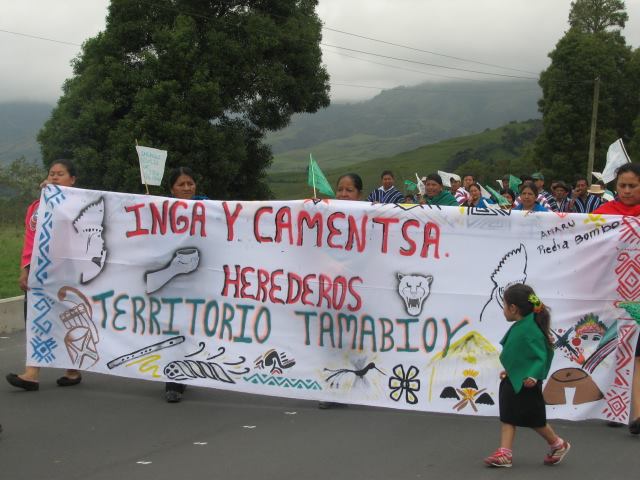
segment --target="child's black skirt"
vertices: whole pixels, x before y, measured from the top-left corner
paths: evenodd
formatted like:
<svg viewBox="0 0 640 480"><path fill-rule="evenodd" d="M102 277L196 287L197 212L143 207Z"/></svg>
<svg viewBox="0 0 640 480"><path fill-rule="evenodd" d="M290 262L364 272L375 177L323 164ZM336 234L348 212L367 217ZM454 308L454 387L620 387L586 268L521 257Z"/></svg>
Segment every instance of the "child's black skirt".
<svg viewBox="0 0 640 480"><path fill-rule="evenodd" d="M519 393L516 394L510 381L507 377L500 382L499 395L499 409L501 422L507 423L516 426L535 428L546 426L546 415L545 404L542 392L542 382L538 381L535 387L529 388L522 387Z"/></svg>

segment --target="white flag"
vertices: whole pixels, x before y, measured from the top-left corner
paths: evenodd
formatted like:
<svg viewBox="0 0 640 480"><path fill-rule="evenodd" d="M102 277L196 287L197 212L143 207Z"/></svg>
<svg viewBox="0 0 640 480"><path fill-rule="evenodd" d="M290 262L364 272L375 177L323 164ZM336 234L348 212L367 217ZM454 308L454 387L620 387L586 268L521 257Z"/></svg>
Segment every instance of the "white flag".
<svg viewBox="0 0 640 480"><path fill-rule="evenodd" d="M135 146L138 154L140 166L141 180L142 184L153 185L160 186L163 177L167 155L167 151L157 149L149 147L139 146Z"/></svg>
<svg viewBox="0 0 640 480"><path fill-rule="evenodd" d="M438 170L438 174L441 178L443 182L443 185L447 187L451 187L451 179L453 179L457 181L461 181L459 175Z"/></svg>
<svg viewBox="0 0 640 480"><path fill-rule="evenodd" d="M426 188L423 181L422 180L418 175L416 172L415 174L417 181L417 183L418 191L420 195L425 195L426 191Z"/></svg>
<svg viewBox="0 0 640 480"><path fill-rule="evenodd" d="M616 178L616 173L617 168L631 161L627 153L623 144L622 139L618 139L612 144L610 146L607 153L607 158L605 167L602 173L602 179L606 184Z"/></svg>
<svg viewBox="0 0 640 480"><path fill-rule="evenodd" d="M603 180L603 176L602 173L593 171L592 174L594 178L596 178L597 181L601 181Z"/></svg>

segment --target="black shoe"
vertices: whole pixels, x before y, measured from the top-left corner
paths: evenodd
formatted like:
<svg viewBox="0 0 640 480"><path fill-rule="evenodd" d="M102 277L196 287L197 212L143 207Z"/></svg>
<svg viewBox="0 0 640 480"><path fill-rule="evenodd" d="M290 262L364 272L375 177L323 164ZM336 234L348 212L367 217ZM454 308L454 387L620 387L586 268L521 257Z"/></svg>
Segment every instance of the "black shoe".
<svg viewBox="0 0 640 480"><path fill-rule="evenodd" d="M640 417L639 417L629 424L629 430L632 435L640 435Z"/></svg>
<svg viewBox="0 0 640 480"><path fill-rule="evenodd" d="M182 394L179 392L175 390L169 390L165 392L165 398L168 403L178 403L180 402L182 398Z"/></svg>
<svg viewBox="0 0 640 480"><path fill-rule="evenodd" d="M62 376L56 380L57 385L63 387L73 386L78 384L81 383L82 378L83 377L79 376L75 378L71 378L64 376Z"/></svg>
<svg viewBox="0 0 640 480"><path fill-rule="evenodd" d="M183 393L185 392L187 384L183 384L174 382L166 382L165 385L165 391L176 391L182 394Z"/></svg>
<svg viewBox="0 0 640 480"><path fill-rule="evenodd" d="M35 391L39 390L39 383L37 382L22 379L17 374L11 373L6 375L6 379L8 383L15 387L23 389L27 391Z"/></svg>
<svg viewBox="0 0 640 480"><path fill-rule="evenodd" d="M321 401L319 402L318 403L318 408L321 409L326 409L339 408L346 407L346 404L339 403L335 402L329 402Z"/></svg>

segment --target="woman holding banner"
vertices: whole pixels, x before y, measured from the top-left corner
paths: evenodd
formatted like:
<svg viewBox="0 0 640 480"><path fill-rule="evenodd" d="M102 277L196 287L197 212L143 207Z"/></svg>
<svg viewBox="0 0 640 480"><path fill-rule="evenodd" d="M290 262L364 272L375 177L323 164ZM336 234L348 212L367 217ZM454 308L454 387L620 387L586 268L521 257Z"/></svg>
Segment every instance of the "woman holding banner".
<svg viewBox="0 0 640 480"><path fill-rule="evenodd" d="M343 200L354 200L356 201L361 200L363 185L361 177L354 173L349 173L339 177L336 188L336 199Z"/></svg>
<svg viewBox="0 0 640 480"><path fill-rule="evenodd" d="M19 286L25 293L25 299L24 314L26 323L27 307L26 299L29 291L28 280L37 223L37 213L40 200L38 199L28 207L25 220L25 234L21 262L21 270L19 278ZM67 160L57 160L50 166L47 177L41 185L43 187L49 184L67 187L72 187L76 181L76 170L73 164ZM29 391L39 391L39 379L40 367L26 366L24 373L20 374L9 373L6 378L11 385ZM62 387L78 385L81 381L81 373L77 370L67 370L63 376L57 379L57 385Z"/></svg>
<svg viewBox="0 0 640 480"><path fill-rule="evenodd" d="M631 216L636 217L640 215L640 165L631 163L627 163L618 168L616 172L616 183L617 197L612 201L605 203L595 210L592 214L604 214ZM640 435L640 338L639 338L635 349L634 371L632 383L632 405L631 416L632 420L629 425L629 430L632 435ZM635 307L637 302L627 302L627 306L623 305L637 322L640 322L640 314Z"/></svg>
<svg viewBox="0 0 640 480"><path fill-rule="evenodd" d="M347 173L338 178L336 189L336 199L341 200L357 201L361 200L363 185L362 179L358 174L352 173ZM335 407L344 406L344 405L336 402L320 401L318 404L318 408L323 409L327 409Z"/></svg>
<svg viewBox="0 0 640 480"><path fill-rule="evenodd" d="M172 197L181 200L196 200L205 199L208 197L196 195L196 184L193 171L187 167L177 167L170 172L169 179L169 188ZM165 398L168 403L179 403L187 385L173 382L165 382Z"/></svg>

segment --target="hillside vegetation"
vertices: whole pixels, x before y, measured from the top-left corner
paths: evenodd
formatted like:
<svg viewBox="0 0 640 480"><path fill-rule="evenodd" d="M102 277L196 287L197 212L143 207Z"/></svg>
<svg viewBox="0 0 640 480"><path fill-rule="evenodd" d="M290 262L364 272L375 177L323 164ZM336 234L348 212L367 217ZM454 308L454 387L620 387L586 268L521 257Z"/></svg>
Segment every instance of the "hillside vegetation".
<svg viewBox="0 0 640 480"><path fill-rule="evenodd" d="M363 177L365 195L378 186L380 173L387 168L395 172L397 188L404 190L404 180L415 181L415 173L421 176L440 170L455 172L470 171L495 187L495 179L506 173L530 173L533 166L528 163L525 157L541 127L540 120L531 120L524 122L512 122L500 128L488 129L482 133L454 138L421 147L402 153L354 163L337 168L327 168L324 157L317 155L313 155L333 186L338 177L346 172L355 172ZM269 185L277 199L293 199L308 198L312 196L312 188L307 186L307 171L274 172L269 175ZM307 158L305 166L309 163Z"/></svg>
<svg viewBox="0 0 640 480"><path fill-rule="evenodd" d="M489 81L485 82L454 82L402 87L384 91L371 100L354 104L335 104L312 115L296 115L288 127L266 137L274 153L274 160L270 172L304 171L310 153L322 161L324 168L333 169L373 158L391 156L446 139L480 132L488 128L496 128L514 120L521 121L538 117L537 102L540 96L540 89L534 82L520 81Z"/></svg>
<svg viewBox="0 0 640 480"><path fill-rule="evenodd" d="M36 140L36 135L50 114L53 107L45 103L17 102L0 103L0 164L8 164L17 159L23 157L28 161L41 162L40 148Z"/></svg>

